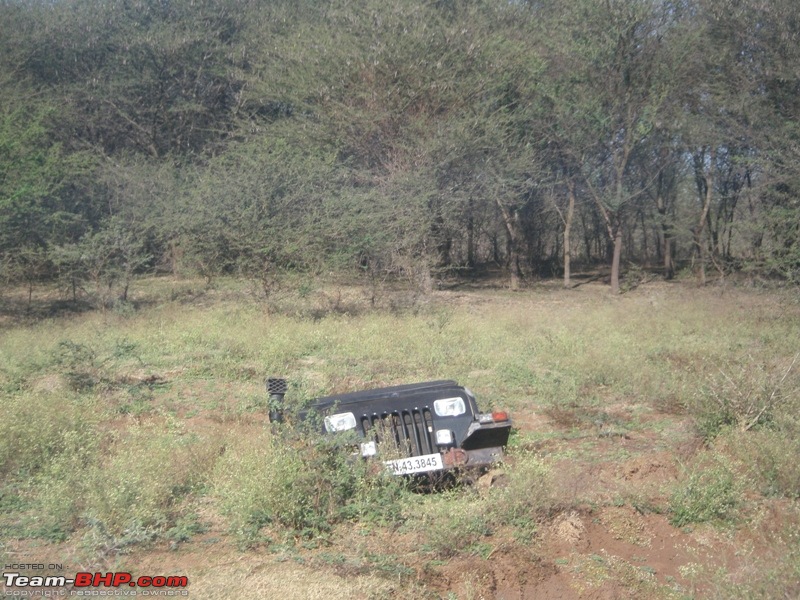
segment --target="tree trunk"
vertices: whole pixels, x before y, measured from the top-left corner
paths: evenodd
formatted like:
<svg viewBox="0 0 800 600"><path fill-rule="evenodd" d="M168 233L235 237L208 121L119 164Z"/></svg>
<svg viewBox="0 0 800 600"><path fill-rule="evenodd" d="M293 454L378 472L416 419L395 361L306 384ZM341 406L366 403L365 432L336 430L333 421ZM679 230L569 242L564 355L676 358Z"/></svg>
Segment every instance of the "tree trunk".
<svg viewBox="0 0 800 600"><path fill-rule="evenodd" d="M564 224L564 239L563 243L564 261L564 287L569 288L571 284L570 280L571 274L571 243L570 238L571 226L574 214L575 202L574 183L570 181L568 184L568 190L569 198L568 207Z"/></svg>
<svg viewBox="0 0 800 600"><path fill-rule="evenodd" d="M658 192L656 196L656 207L661 218L661 233L663 244L662 250L663 254L662 256L665 279L670 280L674 278L674 272L673 241L669 226L667 222L667 199L664 192L663 172L659 176Z"/></svg>
<svg viewBox="0 0 800 600"><path fill-rule="evenodd" d="M674 278L674 265L673 252L672 239L665 231L664 233L663 262L665 279L670 280Z"/></svg>
<svg viewBox="0 0 800 600"><path fill-rule="evenodd" d="M512 238L510 240L509 266L510 282L510 286L511 290L515 291L519 290L520 286L519 256L518 243L516 239Z"/></svg>
<svg viewBox="0 0 800 600"><path fill-rule="evenodd" d="M470 269L474 269L476 265L475 255L474 226L474 203L471 195L468 201L467 228L467 265Z"/></svg>
<svg viewBox="0 0 800 600"><path fill-rule="evenodd" d="M519 261L520 253L519 249L520 235L519 217L518 212L514 209L510 209L504 205L500 200L496 200L497 205L501 213L508 238L508 267L510 279L510 286L512 290L518 290L520 286L520 278Z"/></svg>
<svg viewBox="0 0 800 600"><path fill-rule="evenodd" d="M619 280L620 278L620 264L623 238L622 233L622 227L618 224L615 230L612 262L611 269L611 292L614 294L619 294L620 290Z"/></svg>
<svg viewBox="0 0 800 600"><path fill-rule="evenodd" d="M706 248L703 242L703 236L708 220L708 216L713 195L715 159L715 152L713 148L709 150L709 167L707 172L703 164L704 160L704 152L700 159L695 161L696 173L696 177L698 181L698 189L700 193L703 204L701 214L696 225L693 230L694 245L698 256L699 262L698 278L701 285L705 286L707 281L706 272Z"/></svg>

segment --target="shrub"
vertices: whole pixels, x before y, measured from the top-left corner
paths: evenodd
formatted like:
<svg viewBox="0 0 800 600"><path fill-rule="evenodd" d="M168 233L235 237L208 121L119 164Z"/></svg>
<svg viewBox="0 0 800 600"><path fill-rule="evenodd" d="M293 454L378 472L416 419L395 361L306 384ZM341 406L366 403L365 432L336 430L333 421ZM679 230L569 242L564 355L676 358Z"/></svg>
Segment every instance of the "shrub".
<svg viewBox="0 0 800 600"><path fill-rule="evenodd" d="M726 466L718 462L709 466L698 463L688 474L684 482L677 487L670 499L671 523L679 527L692 523L729 520L740 501L740 493L733 472Z"/></svg>
<svg viewBox="0 0 800 600"><path fill-rule="evenodd" d="M764 495L773 496L783 496L789 498L800 498L800 440L800 427L783 425L749 432L745 435L735 430L725 432L720 438L717 446L737 462Z"/></svg>
<svg viewBox="0 0 800 600"><path fill-rule="evenodd" d="M271 523L307 537L329 530L332 524L349 518L360 517L383 519L389 513L397 514L397 502L401 495L395 482L380 469L371 474L369 464L350 454L349 447L354 441L347 436L316 437L312 435L292 438L295 432L288 431L273 435L266 431L261 436L241 441L227 451L216 470L214 492L237 534L249 542L257 540L261 528Z"/></svg>
<svg viewBox="0 0 800 600"><path fill-rule="evenodd" d="M748 355L730 362L719 369L718 373L709 376L706 385L700 388L689 403L689 409L693 414L704 437L711 440L726 426L735 426L741 431L747 431L770 422L788 411L800 388L795 370L799 355L795 355L791 361L779 363L758 362Z"/></svg>
<svg viewBox="0 0 800 600"><path fill-rule="evenodd" d="M64 451L75 451L70 445L71 433L79 434L91 438L94 434L98 418L95 404L91 399L60 393L28 392L6 398L0 407L0 474L22 473L31 474L38 472Z"/></svg>

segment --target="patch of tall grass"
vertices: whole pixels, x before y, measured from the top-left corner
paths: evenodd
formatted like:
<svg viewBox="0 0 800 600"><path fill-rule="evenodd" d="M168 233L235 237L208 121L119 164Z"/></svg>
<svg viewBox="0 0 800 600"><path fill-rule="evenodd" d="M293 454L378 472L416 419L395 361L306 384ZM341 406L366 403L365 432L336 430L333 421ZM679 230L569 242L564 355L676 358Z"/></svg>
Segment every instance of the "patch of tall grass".
<svg viewBox="0 0 800 600"><path fill-rule="evenodd" d="M52 458L30 483L30 493L34 496L38 523L29 533L59 539L83 527L90 527L106 540L122 539L133 532L151 538L169 529L181 515L183 500L203 493L221 448L213 440L202 439L190 434L182 434L153 425L133 426L120 434L113 431L72 432L64 437L68 450Z"/></svg>
<svg viewBox="0 0 800 600"><path fill-rule="evenodd" d="M228 446L213 475L213 493L223 513L228 516L232 529L244 543L254 543L266 539L261 530L266 527L283 528L293 535L309 538L327 532L334 524L351 519L382 521L399 514L398 504L403 496L402 481L392 477L381 469L373 469L358 456L353 456L351 445L356 440L348 440L346 436L337 438L322 438L312 435L299 435L292 430L274 434L266 430L261 435L235 441Z"/></svg>
<svg viewBox="0 0 800 600"><path fill-rule="evenodd" d="M483 487L483 492L479 493L471 486L457 487L443 494L436 494L423 498L415 498L404 506L406 527L417 532L423 540L423 547L440 558L448 558L460 554L481 554L483 539L501 528L511 528L518 539L530 540L537 528L558 506L559 501L554 494L550 466L536 454L526 451L519 451L511 458L502 475L493 486Z"/></svg>
<svg viewBox="0 0 800 600"><path fill-rule="evenodd" d="M89 396L76 394L58 386L53 392L30 390L8 396L0 405L0 474L9 477L28 477L36 474L61 455L75 452L73 437L84 436L91 440L96 434L100 417L97 410L97 400Z"/></svg>

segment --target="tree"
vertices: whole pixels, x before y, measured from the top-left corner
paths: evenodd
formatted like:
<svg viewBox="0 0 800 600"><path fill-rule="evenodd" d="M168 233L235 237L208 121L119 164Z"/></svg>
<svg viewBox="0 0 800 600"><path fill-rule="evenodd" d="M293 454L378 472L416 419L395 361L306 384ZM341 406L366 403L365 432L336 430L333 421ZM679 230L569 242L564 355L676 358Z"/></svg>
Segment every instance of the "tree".
<svg viewBox="0 0 800 600"><path fill-rule="evenodd" d="M643 189L632 185L630 174L632 159L652 134L665 109L671 88L680 84L671 77L676 58L667 43L672 31L673 9L666 3L583 0L570 6L571 15L558 5L549 7L552 12L548 21L557 32L547 50L556 75L552 94L553 102L567 102L558 110L562 117L553 133L571 164L581 166L581 176L603 220L612 249L611 272L611 292L618 293L624 233L629 221L632 204L642 198ZM598 145L587 154L586 149L592 138Z"/></svg>
<svg viewBox="0 0 800 600"><path fill-rule="evenodd" d="M60 144L52 140L49 128L54 110L24 86L9 84L4 89L5 102L0 102L0 263L5 269L7 278L27 281L30 293L33 282L50 274L49 251L52 245L79 236L82 229L85 206L74 205L72 195L80 193L81 183L91 167L90 155L78 153L66 154Z"/></svg>
<svg viewBox="0 0 800 600"><path fill-rule="evenodd" d="M108 154L118 154L133 150L158 158L169 154L190 155L213 149L231 129L243 83L241 70L247 54L239 44L239 35L251 13L249 4L222 0L178 0L168 3L151 0L116 0L109 2L94 0L69 0L53 4L31 4L27 16L33 26L24 44L24 70L37 85L46 86L76 110L62 124L73 144L79 141L99 146Z"/></svg>

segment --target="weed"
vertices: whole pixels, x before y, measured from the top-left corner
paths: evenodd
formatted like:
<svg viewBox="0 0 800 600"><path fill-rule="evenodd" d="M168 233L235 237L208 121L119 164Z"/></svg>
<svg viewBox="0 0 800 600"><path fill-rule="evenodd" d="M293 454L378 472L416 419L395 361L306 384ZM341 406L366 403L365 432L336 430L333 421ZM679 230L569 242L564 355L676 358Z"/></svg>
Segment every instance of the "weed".
<svg viewBox="0 0 800 600"><path fill-rule="evenodd" d="M670 502L670 522L678 528L692 523L721 522L732 519L735 510L741 501L741 492L736 482L734 474L729 467L719 461L708 465L698 462L688 473L685 479L673 493Z"/></svg>
<svg viewBox="0 0 800 600"><path fill-rule="evenodd" d="M53 361L60 369L74 391L88 391L98 383L97 371L95 363L96 359L96 352L87 345L67 340L59 342L53 353Z"/></svg>
<svg viewBox="0 0 800 600"><path fill-rule="evenodd" d="M177 517L177 506L180 499L202 488L206 476L217 457L214 445L189 437L180 437L151 426L133 427L125 434L111 441L99 435L86 437L82 432L72 432L64 437L65 451L52 459L33 481L33 491L40 514L41 529L57 532L63 537L85 523L93 530L92 539L104 541L96 543L103 547L114 546L116 539L134 539L133 531L147 531L148 535L162 532L170 527ZM101 442L109 446L110 450L102 451Z"/></svg>
<svg viewBox="0 0 800 600"><path fill-rule="evenodd" d="M164 533L165 538L175 543L180 543L189 541L194 536L208 531L206 525L202 523L196 513L190 513L185 515L180 516L176 519L175 524Z"/></svg>
<svg viewBox="0 0 800 600"><path fill-rule="evenodd" d="M97 557L104 558L127 553L133 546L153 541L158 536L158 527L148 526L136 519L129 521L126 526L117 532L108 531L103 522L89 517L86 522L87 526L82 541L82 546Z"/></svg>
<svg viewBox="0 0 800 600"><path fill-rule="evenodd" d="M722 432L715 443L719 451L731 456L741 469L765 496L781 496L795 499L800 497L800 463L797 459L800 454L800 422L793 417L773 424L773 427L767 427L742 435L735 429L729 429Z"/></svg>
<svg viewBox="0 0 800 600"><path fill-rule="evenodd" d="M92 436L99 420L96 408L98 404L93 399L69 393L38 393L26 392L7 398L0 408L0 473L7 474L15 473L31 475L37 473L63 452L72 450L70 443L71 436L82 434Z"/></svg>

